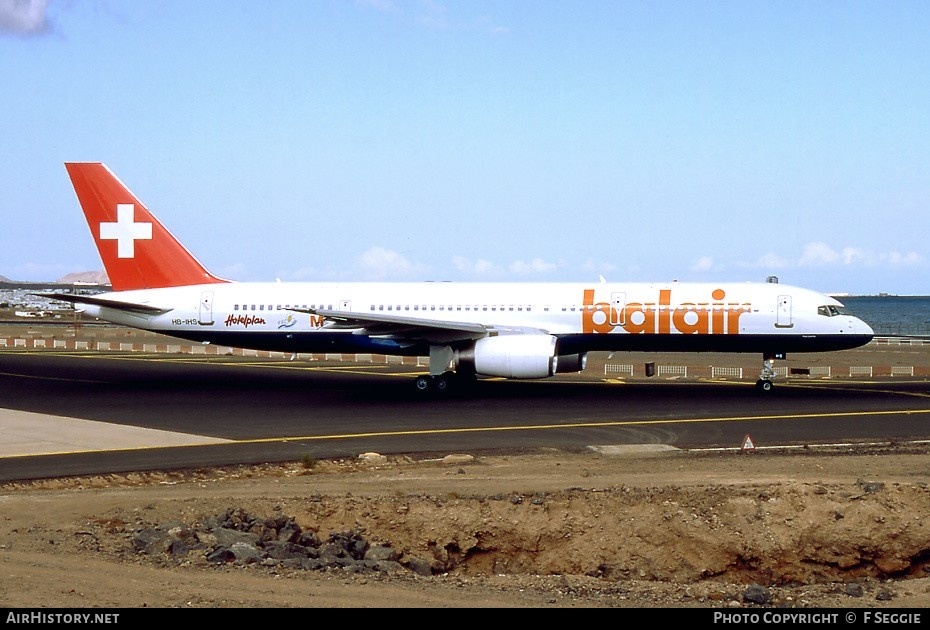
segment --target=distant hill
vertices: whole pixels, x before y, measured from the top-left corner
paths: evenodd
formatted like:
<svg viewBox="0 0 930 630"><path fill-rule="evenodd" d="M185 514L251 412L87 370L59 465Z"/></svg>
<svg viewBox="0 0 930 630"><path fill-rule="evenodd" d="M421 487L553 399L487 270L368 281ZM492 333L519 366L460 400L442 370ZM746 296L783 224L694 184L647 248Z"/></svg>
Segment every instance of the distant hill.
<svg viewBox="0 0 930 630"><path fill-rule="evenodd" d="M109 280L106 271L99 271L77 272L67 274L55 281L56 283L65 284L84 283L105 284L109 284Z"/></svg>
<svg viewBox="0 0 930 630"><path fill-rule="evenodd" d="M77 272L69 273L54 281L27 281L13 280L0 274L0 283L19 285L21 284L26 285L45 286L55 284L91 284L110 285L109 280L105 271L95 271Z"/></svg>

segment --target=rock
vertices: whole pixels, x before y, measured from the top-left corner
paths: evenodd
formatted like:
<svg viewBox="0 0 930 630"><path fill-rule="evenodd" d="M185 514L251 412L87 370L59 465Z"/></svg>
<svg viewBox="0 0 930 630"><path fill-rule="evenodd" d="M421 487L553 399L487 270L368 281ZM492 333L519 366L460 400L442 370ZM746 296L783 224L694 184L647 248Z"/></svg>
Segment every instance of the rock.
<svg viewBox="0 0 930 630"><path fill-rule="evenodd" d="M843 592L847 595L851 597L862 597L864 593L864 589L860 584L856 583L851 583L844 586Z"/></svg>
<svg viewBox="0 0 930 630"><path fill-rule="evenodd" d="M148 527L137 530L132 537L133 548L138 552L150 554L161 553L176 557L183 556L196 549L205 549L204 558L210 564L255 565L270 568L280 566L293 569L314 570L340 568L350 573L378 572L383 573L413 572L420 575L432 575L430 563L419 559L410 559L400 563L400 553L387 542L372 546L366 538L354 531L331 533L324 543L312 532L304 532L294 518L281 515L265 519L255 518L242 510L234 509L222 514L204 518L199 525L188 526L171 522L170 531L160 527Z"/></svg>
<svg viewBox="0 0 930 630"><path fill-rule="evenodd" d="M893 592L885 588L882 588L877 591L875 598L878 601L891 601L896 596Z"/></svg>
<svg viewBox="0 0 930 630"><path fill-rule="evenodd" d="M772 599L771 594L768 589L760 585L752 584L746 588L742 595L743 601L755 604L766 605L770 603Z"/></svg>
<svg viewBox="0 0 930 630"><path fill-rule="evenodd" d="M400 557L397 551L389 546L385 545L375 545L368 549L364 556L365 560L382 561L395 561Z"/></svg>
<svg viewBox="0 0 930 630"><path fill-rule="evenodd" d="M372 464L383 464L387 462L387 457L378 453L371 452L367 452L361 454L358 456L359 460Z"/></svg>

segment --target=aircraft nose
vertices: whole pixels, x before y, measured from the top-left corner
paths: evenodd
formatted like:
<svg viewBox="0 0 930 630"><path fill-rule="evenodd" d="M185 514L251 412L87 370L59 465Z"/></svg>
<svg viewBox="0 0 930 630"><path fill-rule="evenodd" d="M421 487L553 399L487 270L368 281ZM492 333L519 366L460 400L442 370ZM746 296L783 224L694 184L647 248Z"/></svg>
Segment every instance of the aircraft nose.
<svg viewBox="0 0 930 630"><path fill-rule="evenodd" d="M851 331L857 334L874 336L874 331L870 325L863 320L857 317L851 317Z"/></svg>

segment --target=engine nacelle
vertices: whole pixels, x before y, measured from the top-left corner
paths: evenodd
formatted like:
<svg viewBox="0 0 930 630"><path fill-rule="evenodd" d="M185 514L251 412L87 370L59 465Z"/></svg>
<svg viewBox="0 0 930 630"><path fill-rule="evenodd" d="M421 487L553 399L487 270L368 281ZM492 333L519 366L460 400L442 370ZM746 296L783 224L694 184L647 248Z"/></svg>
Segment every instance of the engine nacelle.
<svg viewBox="0 0 930 630"><path fill-rule="evenodd" d="M551 376L557 372L558 358L556 354L556 337L544 334L533 334L521 335L517 334L484 338L479 340L470 348L460 351L458 357L458 364L470 367L476 374L509 378L545 378Z"/></svg>

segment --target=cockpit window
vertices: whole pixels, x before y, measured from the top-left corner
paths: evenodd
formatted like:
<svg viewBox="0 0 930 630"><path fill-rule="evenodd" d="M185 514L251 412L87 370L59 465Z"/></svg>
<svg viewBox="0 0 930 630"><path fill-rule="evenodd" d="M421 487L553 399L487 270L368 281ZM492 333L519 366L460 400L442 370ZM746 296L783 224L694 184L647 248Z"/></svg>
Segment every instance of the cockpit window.
<svg viewBox="0 0 930 630"><path fill-rule="evenodd" d="M824 305L818 307L818 314L821 315L831 317L840 315L843 313L839 307L832 305Z"/></svg>

